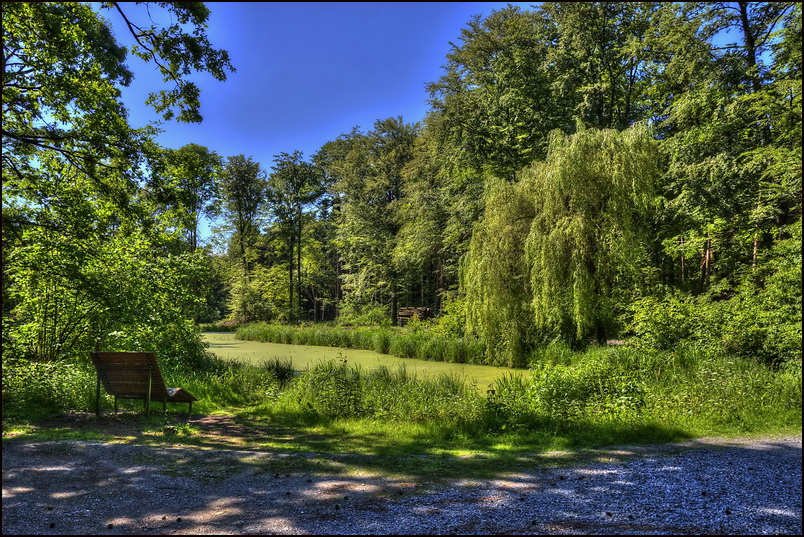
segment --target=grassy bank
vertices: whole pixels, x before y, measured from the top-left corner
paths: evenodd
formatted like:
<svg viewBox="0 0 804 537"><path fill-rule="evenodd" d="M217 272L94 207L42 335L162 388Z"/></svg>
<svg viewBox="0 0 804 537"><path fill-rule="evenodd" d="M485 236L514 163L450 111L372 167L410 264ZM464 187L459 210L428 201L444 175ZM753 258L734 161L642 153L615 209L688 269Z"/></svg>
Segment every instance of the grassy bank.
<svg viewBox="0 0 804 537"><path fill-rule="evenodd" d="M504 365L510 367L506 364L488 364L485 358L485 344L477 339L448 337L413 328L405 331L393 328L348 328L317 325L311 326L293 326L263 323L255 323L237 328L236 333L238 338L246 340L290 344L339 347L370 350L383 354L388 354L402 358L412 358L424 360L481 365Z"/></svg>
<svg viewBox="0 0 804 537"><path fill-rule="evenodd" d="M243 424L257 424L267 431L257 447L291 451L393 455L448 453L515 453L619 444L664 442L702 436L722 436L801 432L801 361L772 367L746 359L707 353L693 347L670 352L645 352L626 347L602 347L576 353L558 344L539 352L529 374L500 378L485 395L452 375L422 380L401 368L364 369L338 361L324 362L293 378L291 364L278 359L257 366L211 359L195 370L178 368L162 371L170 384L185 387L201 400L193 406L196 413L222 412L235 414ZM4 431L21 423L29 423L58 410L92 410L94 372L64 363L59 371L43 371L41 366L16 367L12 372L4 362ZM69 373L70 383L46 383ZM141 409L141 402L123 403L124 408Z"/></svg>

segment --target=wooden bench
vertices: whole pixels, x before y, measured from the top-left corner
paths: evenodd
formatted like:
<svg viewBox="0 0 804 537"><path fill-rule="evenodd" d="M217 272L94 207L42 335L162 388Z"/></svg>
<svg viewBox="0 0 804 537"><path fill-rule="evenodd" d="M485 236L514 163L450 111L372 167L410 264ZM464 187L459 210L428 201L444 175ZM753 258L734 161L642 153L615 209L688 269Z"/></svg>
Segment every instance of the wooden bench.
<svg viewBox="0 0 804 537"><path fill-rule="evenodd" d="M153 352L127 352L90 352L91 359L97 370L98 375L96 389L96 416L100 416L100 389L102 384L108 394L113 396L115 413L118 413L118 398L137 399L143 399L146 416L150 415L150 401L159 401L163 402L163 411L166 411L168 402L189 404L188 414L191 415L193 402L198 399L182 388L167 388Z"/></svg>
<svg viewBox="0 0 804 537"><path fill-rule="evenodd" d="M397 316L397 322L398 326L403 326L416 317L420 320L432 318L433 312L431 308L423 307L404 307L398 309Z"/></svg>

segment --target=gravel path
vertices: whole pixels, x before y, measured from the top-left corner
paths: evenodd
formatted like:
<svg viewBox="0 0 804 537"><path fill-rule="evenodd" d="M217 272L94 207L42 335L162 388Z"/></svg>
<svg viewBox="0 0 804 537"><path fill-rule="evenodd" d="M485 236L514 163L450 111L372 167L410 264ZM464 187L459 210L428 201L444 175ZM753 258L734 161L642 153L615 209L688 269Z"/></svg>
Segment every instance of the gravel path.
<svg viewBox="0 0 804 537"><path fill-rule="evenodd" d="M397 479L361 472L359 466L344 474L328 474L292 470L291 456L234 449L209 450L71 441L29 443L21 440L3 441L3 479L2 534L582 534L802 534L802 448L800 436L745 440L705 439L682 444L597 450L600 457L561 467L530 468L522 473L488 480L427 480ZM333 468L338 457L330 457Z"/></svg>

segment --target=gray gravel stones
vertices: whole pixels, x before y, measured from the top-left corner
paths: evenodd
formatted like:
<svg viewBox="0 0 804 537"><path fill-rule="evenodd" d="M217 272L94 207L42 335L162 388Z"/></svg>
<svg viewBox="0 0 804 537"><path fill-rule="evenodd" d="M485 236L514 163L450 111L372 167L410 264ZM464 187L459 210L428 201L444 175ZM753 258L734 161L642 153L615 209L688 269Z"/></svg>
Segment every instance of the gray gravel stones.
<svg viewBox="0 0 804 537"><path fill-rule="evenodd" d="M208 450L81 442L24 443L10 440L3 445L3 534L500 534L802 534L801 436L747 440L701 440L684 444L599 450L602 460L552 468L524 467L522 473L491 479L424 483L365 474L331 475L303 475L261 472L253 461L282 455L231 450ZM179 461L188 459L187 471L175 471L183 466L161 464L165 460ZM222 477L219 469L229 468Z"/></svg>

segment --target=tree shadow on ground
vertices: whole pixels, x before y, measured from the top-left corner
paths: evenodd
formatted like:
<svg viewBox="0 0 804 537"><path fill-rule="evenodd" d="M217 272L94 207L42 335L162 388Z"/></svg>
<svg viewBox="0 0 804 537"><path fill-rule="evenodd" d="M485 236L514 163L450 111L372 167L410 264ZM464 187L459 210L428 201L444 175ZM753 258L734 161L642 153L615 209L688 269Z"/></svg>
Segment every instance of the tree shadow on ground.
<svg viewBox="0 0 804 537"><path fill-rule="evenodd" d="M785 533L801 521L801 448L790 444L766 442L760 446L725 443L712 450L712 443L693 441L671 447L649 446L542 453L485 453L471 457L446 453L398 456L298 453L237 447L217 439L243 430L243 426L223 417L211 422L203 435L210 440L191 445L174 442L120 442L48 441L43 436L21 435L3 441L3 533L122 534L205 533L286 533L290 534L421 533L677 533ZM136 429L127 415L112 427ZM798 491L797 503L790 504L790 490ZM717 473L728 473L728 490ZM87 420L82 428L95 430ZM689 513L709 514L697 518Z"/></svg>
<svg viewBox="0 0 804 537"><path fill-rule="evenodd" d="M155 412L147 420L141 412L124 411L117 414L106 414L99 418L90 413L70 413L35 424L7 439L13 441L81 440L122 444L143 444L167 448L183 448L199 450L230 450L278 455L304 455L304 469L316 469L325 458L338 461L334 467L325 464L321 471L342 473L344 467L355 466L374 472L403 476L411 480L431 480L441 478L491 478L520 470L524 466L551 466L606 459L611 450L576 446L619 444L642 444L646 438L654 442L674 442L691 439L690 435L683 430L651 424L624 426L618 429L588 423L562 431L539 434L524 432L519 436L509 434L507 444L499 445L495 436L479 431L473 435L462 432L460 440L433 437L423 433L401 439L374 432L348 432L338 427L299 427L291 420L255 420L220 414L189 416L185 413Z"/></svg>

